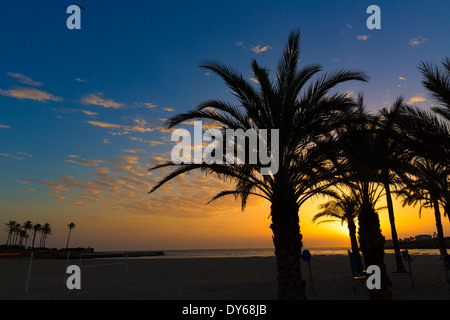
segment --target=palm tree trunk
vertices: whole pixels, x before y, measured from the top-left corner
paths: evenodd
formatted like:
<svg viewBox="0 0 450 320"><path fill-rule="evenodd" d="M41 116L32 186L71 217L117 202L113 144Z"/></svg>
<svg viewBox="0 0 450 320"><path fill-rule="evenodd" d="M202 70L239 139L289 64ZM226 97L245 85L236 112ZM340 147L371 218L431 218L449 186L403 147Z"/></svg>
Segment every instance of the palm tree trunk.
<svg viewBox="0 0 450 320"><path fill-rule="evenodd" d="M305 282L302 278L301 268L300 264L301 260L302 238L300 232L298 212L299 208L295 201L288 202L280 201L276 203L272 203L271 210L272 221L271 228L273 232L273 241L275 249L275 253L277 262L278 282L278 298L281 300L306 300L305 286Z"/></svg>
<svg viewBox="0 0 450 320"><path fill-rule="evenodd" d="M447 254L446 245L444 236L443 229L439 207L439 203L437 199L435 199L434 201L433 199L433 204L435 212L435 216L437 232L438 236L440 251L441 256L445 257Z"/></svg>
<svg viewBox="0 0 450 320"><path fill-rule="evenodd" d="M347 221L348 225L349 233L351 244L352 252L354 256L355 260L356 271L359 273L363 271L364 270L361 258L360 252L356 235L356 226L354 222L355 221L349 220L351 221Z"/></svg>
<svg viewBox="0 0 450 320"><path fill-rule="evenodd" d="M359 222L359 239L361 250L363 254L365 266L375 265L379 267L381 272L381 289L377 289L369 290L369 298L372 300L391 300L392 296L391 286L391 282L387 274L386 267L384 260L384 244L385 240L381 232L379 218L367 199L363 201L358 220Z"/></svg>
<svg viewBox="0 0 450 320"><path fill-rule="evenodd" d="M35 238L36 236L37 230L34 230L33 238L32 243L32 249L34 249Z"/></svg>
<svg viewBox="0 0 450 320"><path fill-rule="evenodd" d="M395 272L398 273L406 273L401 254L399 242L395 224L395 219L393 205L392 197L391 196L389 180L385 181L384 186L385 188L389 219L391 228L391 234L394 248L396 263L397 268ZM389 179L389 177L386 178Z"/></svg>
<svg viewBox="0 0 450 320"><path fill-rule="evenodd" d="M68 248L69 243L71 232L72 228L71 230L69 227L69 233L67 242L66 247L67 250Z"/></svg>

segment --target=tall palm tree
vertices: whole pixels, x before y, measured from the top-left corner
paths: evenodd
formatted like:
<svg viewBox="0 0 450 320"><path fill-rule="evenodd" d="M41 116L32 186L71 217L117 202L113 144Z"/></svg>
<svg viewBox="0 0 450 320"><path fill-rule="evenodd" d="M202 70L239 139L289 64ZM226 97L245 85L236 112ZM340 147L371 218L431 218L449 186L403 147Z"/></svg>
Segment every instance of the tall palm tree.
<svg viewBox="0 0 450 320"><path fill-rule="evenodd" d="M8 236L7 238L6 245L12 245L13 243L13 236L16 224L16 221L10 220L5 224L6 226L5 230L8 232Z"/></svg>
<svg viewBox="0 0 450 320"><path fill-rule="evenodd" d="M330 170L334 172L333 180L338 185L345 186L353 192L357 192L361 202L358 219L359 225L359 242L365 265L376 265L380 267L381 275L381 290L369 290L369 299L392 299L391 284L384 261L384 247L385 239L381 232L379 217L374 204L380 195L379 187L381 183L380 174L380 163L378 141L376 137L376 118L368 113L364 105L362 95L358 99L358 109L342 130L337 130L336 148L339 152L332 151L330 158L333 164Z"/></svg>
<svg viewBox="0 0 450 320"><path fill-rule="evenodd" d="M431 109L450 121L450 59L446 57L442 62L443 67L442 69L434 65L427 62L420 62L419 69L422 74L422 83L426 89L430 92L432 98L439 104Z"/></svg>
<svg viewBox="0 0 450 320"><path fill-rule="evenodd" d="M398 191L403 198L403 206L420 204L419 216L421 214L422 208L433 208L434 210L437 233L439 242L440 252L442 256L446 256L447 253L442 224L440 210L440 199L442 195L442 190L441 181L446 180L448 175L447 168L440 163L428 159L418 158L414 161L415 171L415 175L405 181L405 187Z"/></svg>
<svg viewBox="0 0 450 320"><path fill-rule="evenodd" d="M44 247L45 248L47 237L47 236L52 234L52 232L51 227L49 223L45 223L43 227L42 226L41 235L41 242L40 247Z"/></svg>
<svg viewBox="0 0 450 320"><path fill-rule="evenodd" d="M357 237L356 221L358 217L360 208L360 200L356 198L354 194L349 195L343 194L336 199L331 200L319 206L321 211L314 216L312 220L314 222L321 220L317 223L333 222L340 221L342 226L345 222L349 230L349 235L351 244L352 252L355 258L356 269L358 273L364 269L361 259Z"/></svg>
<svg viewBox="0 0 450 320"><path fill-rule="evenodd" d="M26 245L28 238L28 231L32 229L33 227L33 225L31 221L26 221L23 225L22 227L24 231L23 238L24 239L25 239L24 247L26 247Z"/></svg>
<svg viewBox="0 0 450 320"><path fill-rule="evenodd" d="M167 123L170 129L186 121L196 119L205 120L219 128L223 134L229 129L254 130L258 132L262 129L278 130L279 138L278 147L271 144L268 148L273 156L278 150L279 159L278 170L275 174L261 175L263 167L261 163L251 164L228 164L225 160L223 164L197 163L177 164L171 161L157 166L149 170L168 167L174 170L153 187L150 194L170 180L189 171L198 170L206 174L216 174L219 178L235 182L235 189L221 192L212 200L228 195L240 197L243 210L250 195L259 196L271 202L271 227L277 262L279 299L305 299L305 285L300 268L302 241L299 223L299 210L302 204L316 193L327 191L328 186L324 184L316 168L322 165L323 159L317 149L321 139L339 126L342 119L341 113L352 108L354 104L351 98L344 94L327 95L329 91L338 84L352 80L367 81L368 77L364 73L350 70L340 70L334 73L322 75L306 87L312 77L322 70L321 65L315 64L302 67L298 66L300 51L300 30L292 31L278 66L275 80L270 80L269 70L260 66L254 59L251 63L252 70L259 84L257 89L239 73L217 61L206 61L201 66L220 76L224 80L239 104L235 105L219 100L211 100L201 104L194 110L172 117Z"/></svg>
<svg viewBox="0 0 450 320"><path fill-rule="evenodd" d="M400 251L400 247L395 222L395 218L391 190L391 186L399 185L404 178L407 172L411 171L410 161L411 157L411 153L407 151L404 145L403 133L397 124L397 120L406 105L403 97L399 97L392 106L390 110L384 108L380 110L377 125L379 129L375 136L378 143L376 155L379 160L380 175L380 180L385 190L385 194L389 218L391 229L391 233L396 261L396 273L404 273L406 272Z"/></svg>
<svg viewBox="0 0 450 320"><path fill-rule="evenodd" d="M42 225L38 223L39 224L34 224L33 229L33 233L32 248L34 248L35 242L36 234L42 230Z"/></svg>
<svg viewBox="0 0 450 320"><path fill-rule="evenodd" d="M69 242L72 229L76 228L75 227L75 224L72 222L68 224L69 232L68 238L67 240L66 249L68 249Z"/></svg>

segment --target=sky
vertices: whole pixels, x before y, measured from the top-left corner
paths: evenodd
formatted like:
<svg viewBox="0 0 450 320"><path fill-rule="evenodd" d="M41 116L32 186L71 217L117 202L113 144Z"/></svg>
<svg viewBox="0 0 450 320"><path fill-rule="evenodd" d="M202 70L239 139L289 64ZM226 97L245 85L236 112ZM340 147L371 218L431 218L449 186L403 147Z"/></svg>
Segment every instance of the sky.
<svg viewBox="0 0 450 320"><path fill-rule="evenodd" d="M421 84L417 66L422 61L438 63L450 53L450 3L446 1L234 1L98 1L78 0L81 9L81 29L68 30L66 23L70 1L3 1L0 16L0 221L2 225L12 219L18 222L50 223L53 231L47 242L47 247L64 247L68 232L67 224L74 221L70 247L92 247L98 250L203 249L226 248L272 248L268 203L259 198L251 199L245 211L241 212L239 202L230 197L206 206L212 196L228 187L225 183L213 177L190 174L178 178L151 195L146 194L167 171L147 172L149 168L169 157L173 145L164 120L210 99L222 99L235 102L223 81L198 66L206 59L216 59L238 70L251 82L253 77L250 67L251 58L274 71L290 31L300 27L302 35L300 64L321 63L326 71L348 68L365 71L372 79L367 83L348 82L335 89L352 95L363 94L367 107L374 112L391 105L400 94L409 102L426 109L434 104ZM347 229L338 223L314 225L310 220L326 198L316 198L300 208L300 225L305 247L349 247ZM403 208L397 199L395 206L397 229L400 238L436 232L432 210L424 210L419 219L418 208ZM367 6L377 4L381 11L381 29L367 29ZM383 234L390 240L390 228L386 211L380 211ZM443 218L444 234L450 232L449 219ZM0 244L8 235L1 227Z"/></svg>

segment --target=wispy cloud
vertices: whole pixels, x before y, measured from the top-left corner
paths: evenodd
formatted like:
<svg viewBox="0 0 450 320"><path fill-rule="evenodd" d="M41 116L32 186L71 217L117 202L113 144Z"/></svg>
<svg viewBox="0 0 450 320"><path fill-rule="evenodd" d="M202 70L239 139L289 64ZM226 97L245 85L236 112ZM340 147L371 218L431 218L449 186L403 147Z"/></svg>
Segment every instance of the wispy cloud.
<svg viewBox="0 0 450 320"><path fill-rule="evenodd" d="M81 112L89 116L93 116L98 115L98 113L85 110L80 110Z"/></svg>
<svg viewBox="0 0 450 320"><path fill-rule="evenodd" d="M256 78L252 77L250 78L249 79L249 80L257 84L259 84L259 82Z"/></svg>
<svg viewBox="0 0 450 320"><path fill-rule="evenodd" d="M4 157L8 157L17 160L22 160L26 158L26 157L31 158L33 157L33 155L26 152L18 152L15 154L0 153L0 156Z"/></svg>
<svg viewBox="0 0 450 320"><path fill-rule="evenodd" d="M90 94L85 96L81 99L81 103L86 104L96 105L105 107L106 108L111 108L118 109L124 106L124 104L122 103L115 102L114 100L110 99L103 99L102 97L103 93L92 93Z"/></svg>
<svg viewBox="0 0 450 320"><path fill-rule="evenodd" d="M399 78L397 79L405 81L406 79L406 78L399 76Z"/></svg>
<svg viewBox="0 0 450 320"><path fill-rule="evenodd" d="M22 74L18 73L16 73L8 72L7 74L12 77L18 79L18 81L24 84L25 84L33 86L41 86L44 84L41 82L39 82L32 79Z"/></svg>
<svg viewBox="0 0 450 320"><path fill-rule="evenodd" d="M75 80L79 82L86 83L87 81L83 79L76 77Z"/></svg>
<svg viewBox="0 0 450 320"><path fill-rule="evenodd" d="M168 112L172 112L176 110L172 108L171 108L164 108L162 109Z"/></svg>
<svg viewBox="0 0 450 320"><path fill-rule="evenodd" d="M135 132L142 133L154 131L154 129L149 127L149 125L145 120L141 119L133 119L134 124L132 125L124 125L104 122L98 121L85 121L88 123L94 126L110 129L115 130L117 130L113 132L109 132L110 134L117 135L127 134L131 132Z"/></svg>
<svg viewBox="0 0 450 320"><path fill-rule="evenodd" d="M27 99L41 102L54 101L58 102L64 100L60 97L54 96L53 94L33 88L15 87L14 89L4 90L0 89L0 95L12 97L20 99Z"/></svg>
<svg viewBox="0 0 450 320"><path fill-rule="evenodd" d="M359 35L355 38L362 41L364 41L368 40L371 36L372 35Z"/></svg>
<svg viewBox="0 0 450 320"><path fill-rule="evenodd" d="M73 159L75 158L73 158L65 160L65 161L71 163L76 163L84 166L93 167L91 166L98 167L100 163L101 164L105 162L101 160L86 159L76 160Z"/></svg>
<svg viewBox="0 0 450 320"><path fill-rule="evenodd" d="M427 100L423 97L418 95L419 96L415 96L410 99L408 99L410 100L406 103L411 104L418 102L423 102Z"/></svg>
<svg viewBox="0 0 450 320"><path fill-rule="evenodd" d="M8 125L0 125L0 129L8 129L11 127Z"/></svg>
<svg viewBox="0 0 450 320"><path fill-rule="evenodd" d="M273 48L269 46L263 46L263 47L260 45L256 45L258 46L251 46L250 50L257 54L267 51Z"/></svg>
<svg viewBox="0 0 450 320"><path fill-rule="evenodd" d="M353 25L347 24L346 25L348 29L352 29L355 27L351 26Z"/></svg>
<svg viewBox="0 0 450 320"><path fill-rule="evenodd" d="M134 153L134 154L138 153L147 154L147 152L145 150L141 149L122 149L121 151L129 153Z"/></svg>
<svg viewBox="0 0 450 320"><path fill-rule="evenodd" d="M409 41L409 45L414 46L418 46L427 41L429 40L426 38L421 37L417 37L415 38L414 38Z"/></svg>

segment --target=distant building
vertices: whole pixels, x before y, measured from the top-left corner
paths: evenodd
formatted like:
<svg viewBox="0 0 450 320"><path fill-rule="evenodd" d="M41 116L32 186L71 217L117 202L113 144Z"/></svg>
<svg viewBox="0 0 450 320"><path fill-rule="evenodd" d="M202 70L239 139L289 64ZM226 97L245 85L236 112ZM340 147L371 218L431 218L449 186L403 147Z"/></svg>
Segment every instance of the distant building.
<svg viewBox="0 0 450 320"><path fill-rule="evenodd" d="M415 240L418 241L423 241L432 240L432 236L430 235L417 235L416 237L415 235Z"/></svg>

